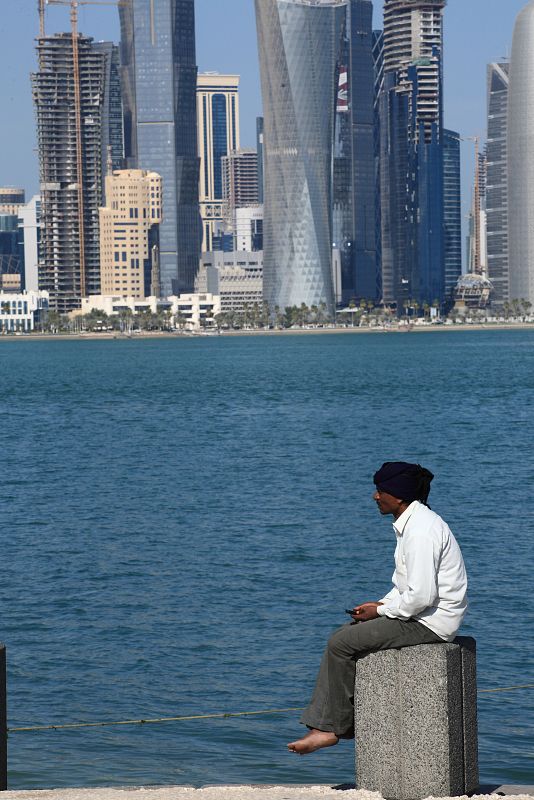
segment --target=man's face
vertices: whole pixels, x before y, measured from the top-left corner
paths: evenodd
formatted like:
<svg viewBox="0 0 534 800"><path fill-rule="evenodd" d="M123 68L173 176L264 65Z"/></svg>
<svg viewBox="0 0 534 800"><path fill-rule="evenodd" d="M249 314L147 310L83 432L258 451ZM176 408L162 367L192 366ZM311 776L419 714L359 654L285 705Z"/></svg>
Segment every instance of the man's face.
<svg viewBox="0 0 534 800"><path fill-rule="evenodd" d="M404 505L404 501L385 492L376 489L373 498L377 505L379 510L382 515L387 515L391 514L396 515L399 513L400 508Z"/></svg>

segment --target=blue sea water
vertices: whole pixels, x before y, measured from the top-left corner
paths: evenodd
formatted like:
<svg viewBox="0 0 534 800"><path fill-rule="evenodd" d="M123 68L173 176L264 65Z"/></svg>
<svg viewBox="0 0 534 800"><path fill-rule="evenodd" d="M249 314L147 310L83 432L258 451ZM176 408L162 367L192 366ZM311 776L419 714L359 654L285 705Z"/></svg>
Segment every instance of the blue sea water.
<svg viewBox="0 0 534 800"><path fill-rule="evenodd" d="M451 332L422 335L330 335L105 341L0 341L0 406L2 545L0 636L9 650L9 726L147 718L296 707L307 703L325 640L333 628L345 622L344 608L382 595L390 584L395 541L389 521L380 517L372 500L372 473L385 459L419 460L436 473L430 505L447 519L462 546L470 578L470 611L463 632L478 639L480 689L534 683L533 518L534 457L533 453L534 331ZM303 759L287 753L284 744L300 732L298 711L279 715L95 729L11 733L9 741L10 788L84 785L351 782L354 757L350 743ZM481 776L488 783L534 783L534 689L479 696Z"/></svg>

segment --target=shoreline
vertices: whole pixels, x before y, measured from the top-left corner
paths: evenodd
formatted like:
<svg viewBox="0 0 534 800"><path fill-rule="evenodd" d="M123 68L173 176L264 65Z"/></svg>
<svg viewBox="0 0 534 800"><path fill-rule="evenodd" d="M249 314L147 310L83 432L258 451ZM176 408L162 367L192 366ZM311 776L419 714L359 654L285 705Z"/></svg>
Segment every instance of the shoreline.
<svg viewBox="0 0 534 800"><path fill-rule="evenodd" d="M359 335L366 334L377 335L381 334L432 333L451 331L485 331L534 330L534 323L444 325L414 326L409 329L404 327L384 328L369 328L365 327L296 329L256 330L229 330L218 333L185 333L162 331L135 333L131 335L107 332L103 333L98 332L74 334L70 333L60 334L30 333L18 335L14 334L6 334L0 335L0 342L5 341L115 341L162 339L198 339L222 337L330 335L337 334L347 335L352 334Z"/></svg>
<svg viewBox="0 0 534 800"><path fill-rule="evenodd" d="M148 800L233 800L330 800L342 797L346 800L383 800L379 793L366 790L358 790L348 785L337 786L311 785L280 785L251 784L247 785L210 785L199 788L187 786L152 787L125 787L34 790L19 790L3 792L3 796L8 800L138 800L142 797ZM510 797L516 800L531 800L534 792L534 787L505 785L498 787L481 787L471 800ZM458 798L441 798L441 800L458 800Z"/></svg>

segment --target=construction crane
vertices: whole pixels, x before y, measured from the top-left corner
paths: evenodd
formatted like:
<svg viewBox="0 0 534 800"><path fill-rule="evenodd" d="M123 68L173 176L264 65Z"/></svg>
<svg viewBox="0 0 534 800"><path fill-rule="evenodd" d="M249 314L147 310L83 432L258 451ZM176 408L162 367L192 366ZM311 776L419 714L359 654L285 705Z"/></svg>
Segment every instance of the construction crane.
<svg viewBox="0 0 534 800"><path fill-rule="evenodd" d="M84 202L83 189L83 152L80 75L79 58L78 10L80 6L96 5L111 6L125 6L129 4L129 0L38 0L40 38L45 38L45 15L46 7L50 5L70 6L70 15L72 39L73 79L74 90L75 112L76 160L76 173L78 208L79 234L80 298L86 297L85 242Z"/></svg>

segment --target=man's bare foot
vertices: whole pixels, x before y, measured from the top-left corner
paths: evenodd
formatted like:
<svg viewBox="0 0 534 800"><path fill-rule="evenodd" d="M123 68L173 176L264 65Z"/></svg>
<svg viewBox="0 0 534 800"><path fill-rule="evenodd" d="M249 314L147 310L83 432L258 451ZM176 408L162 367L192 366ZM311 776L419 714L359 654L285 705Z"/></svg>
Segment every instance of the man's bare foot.
<svg viewBox="0 0 534 800"><path fill-rule="evenodd" d="M316 751L322 748L333 746L337 744L339 739L335 733L322 731L315 729L311 729L308 734L298 740L287 745L288 749L292 752L302 755L308 754Z"/></svg>

